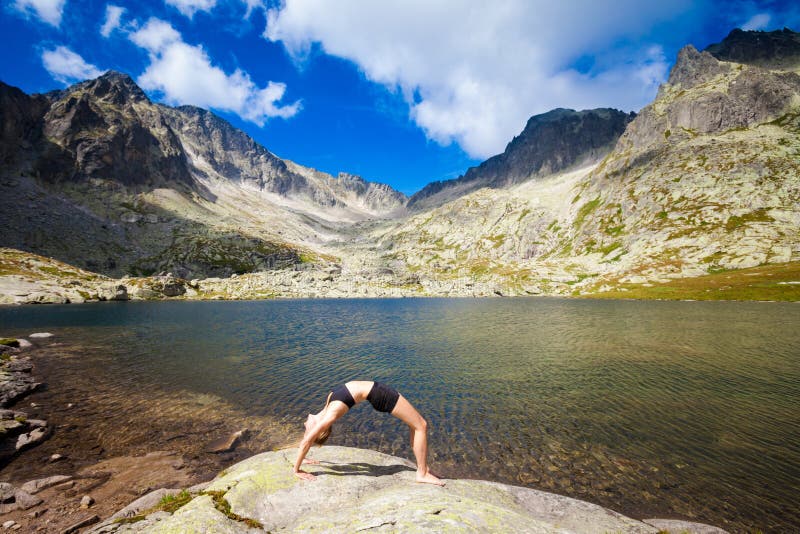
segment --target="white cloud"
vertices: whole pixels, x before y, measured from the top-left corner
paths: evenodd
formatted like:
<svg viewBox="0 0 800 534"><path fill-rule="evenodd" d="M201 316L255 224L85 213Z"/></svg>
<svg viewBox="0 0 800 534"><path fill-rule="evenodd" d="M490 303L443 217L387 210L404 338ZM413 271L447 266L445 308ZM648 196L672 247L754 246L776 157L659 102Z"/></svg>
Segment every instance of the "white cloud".
<svg viewBox="0 0 800 534"><path fill-rule="evenodd" d="M760 13L751 17L746 23L741 26L741 29L746 30L761 30L765 29L769 25L771 18L770 14L766 13Z"/></svg>
<svg viewBox="0 0 800 534"><path fill-rule="evenodd" d="M263 0L241 0L241 2L245 4L247 8L244 18L249 19L252 13L255 9L259 9L266 10L266 6Z"/></svg>
<svg viewBox="0 0 800 534"><path fill-rule="evenodd" d="M262 126L269 117L289 118L300 110L300 101L287 105L279 105L287 87L283 83L269 82L263 89L256 86L247 73L237 69L230 75L211 63L211 59L201 46L193 46L184 42L180 34L168 23L152 17L142 28L130 35L132 41L149 52L150 64L137 81L144 89L162 92L166 101L171 104L188 104L232 112L249 121Z"/></svg>
<svg viewBox="0 0 800 534"><path fill-rule="evenodd" d="M125 8L109 4L106 7L106 11L105 20L100 32L103 37L108 38L114 30L120 27L122 14L125 12Z"/></svg>
<svg viewBox="0 0 800 534"><path fill-rule="evenodd" d="M88 63L79 55L68 48L63 46L59 46L53 50L45 50L42 54L43 65L53 78L63 83L68 84L94 78L100 76L103 72L93 65Z"/></svg>
<svg viewBox="0 0 800 534"><path fill-rule="evenodd" d="M140 47L146 49L152 54L157 54L164 51L170 45L182 42L182 37L170 24L162 20L155 18L151 18L144 27L135 32L130 35L130 39Z"/></svg>
<svg viewBox="0 0 800 534"><path fill-rule="evenodd" d="M217 0L165 0L165 3L174 7L180 11L184 15L190 18L198 11L202 11L209 12L216 6Z"/></svg>
<svg viewBox="0 0 800 534"><path fill-rule="evenodd" d="M55 27L59 27L61 22L64 7L66 0L15 0L14 6L17 10L26 15L34 15L43 21Z"/></svg>
<svg viewBox="0 0 800 534"><path fill-rule="evenodd" d="M667 63L659 47L643 46L644 53L634 46L656 23L665 21L691 7L690 1L652 2L621 0L613 3L590 0L555 2L548 0L509 0L483 3L458 0L386 0L379 2L368 0L289 0L268 11L265 38L281 42L299 63L306 60L317 42L325 53L352 60L370 80L402 92L409 104L411 118L431 138L442 144L456 142L473 157L486 157L502 151L506 143L522 129L529 116L558 107L614 107L636 111L653 98L658 84L666 78ZM583 56L593 56L595 66L588 73L575 70L574 63ZM634 59L620 60L620 46Z"/></svg>

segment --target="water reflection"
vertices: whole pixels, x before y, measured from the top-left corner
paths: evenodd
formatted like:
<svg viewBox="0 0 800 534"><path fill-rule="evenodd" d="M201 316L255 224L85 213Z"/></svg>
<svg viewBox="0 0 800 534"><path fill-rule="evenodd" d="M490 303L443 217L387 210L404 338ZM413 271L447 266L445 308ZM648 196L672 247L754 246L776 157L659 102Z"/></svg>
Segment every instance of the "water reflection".
<svg viewBox="0 0 800 534"><path fill-rule="evenodd" d="M134 426L156 399L220 399L209 403L180 404L183 419L208 417L208 410L270 428L269 433L255 433L253 449L297 437L304 414L321 407L329 387L353 378L376 378L396 386L431 421L434 464L448 476L484 478L546 489L596 502L635 515L674 515L708 521L739 531L751 527L781 530L800 528L800 414L797 409L800 398L800 307L789 304L733 303L682 303L540 299L427 299L407 300L147 303L0 309L4 335L24 335L38 329L54 330L62 341L79 342L86 350L53 373L68 373L78 390L103 390L94 400L97 412L126 412L128 426ZM359 405L336 427L330 443L372 448L411 457L407 434L397 421Z"/></svg>

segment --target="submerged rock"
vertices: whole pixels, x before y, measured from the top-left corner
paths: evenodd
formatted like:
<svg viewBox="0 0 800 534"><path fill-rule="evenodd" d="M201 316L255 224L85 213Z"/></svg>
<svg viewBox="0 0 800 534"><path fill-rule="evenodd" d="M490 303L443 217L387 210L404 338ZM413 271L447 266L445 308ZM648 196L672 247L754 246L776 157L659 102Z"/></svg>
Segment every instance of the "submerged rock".
<svg viewBox="0 0 800 534"><path fill-rule="evenodd" d="M56 475L49 477L30 481L22 485L21 489L30 494L35 494L45 489L68 481L72 479L72 476L62 475Z"/></svg>
<svg viewBox="0 0 800 534"><path fill-rule="evenodd" d="M8 483L0 483L0 514L5 514L17 510L27 510L44 502L41 498L34 496L23 490L15 487Z"/></svg>
<svg viewBox="0 0 800 534"><path fill-rule="evenodd" d="M41 385L31 375L32 365L31 359L25 358L21 359L15 359L4 362L0 367L0 407L9 406L24 396L30 393Z"/></svg>
<svg viewBox="0 0 800 534"><path fill-rule="evenodd" d="M231 451L235 448L241 438L247 434L247 428L233 433L228 436L217 439L206 445L205 451L211 453L222 453Z"/></svg>
<svg viewBox="0 0 800 534"><path fill-rule="evenodd" d="M92 532L197 532L238 533L272 531L295 532L356 532L366 530L401 532L409 531L430 532L517 532L540 533L565 532L598 533L615 532L656 534L658 527L622 515L597 505L541 491L478 480L448 480L445 487L415 483L415 468L406 460L372 451L345 447L326 447L313 452L320 465L306 465L306 470L318 476L314 482L303 481L292 474L292 465L297 449L289 449L259 454L233 466L219 476L198 496L169 516L151 510L146 517L130 517L130 522L116 523L109 519ZM680 527L691 533L697 532L687 522ZM143 512L141 506L128 506L127 511ZM116 519L128 514L118 513Z"/></svg>
<svg viewBox="0 0 800 534"><path fill-rule="evenodd" d="M36 428L29 433L18 436L15 449L19 451L35 445L45 440L48 436L48 428Z"/></svg>

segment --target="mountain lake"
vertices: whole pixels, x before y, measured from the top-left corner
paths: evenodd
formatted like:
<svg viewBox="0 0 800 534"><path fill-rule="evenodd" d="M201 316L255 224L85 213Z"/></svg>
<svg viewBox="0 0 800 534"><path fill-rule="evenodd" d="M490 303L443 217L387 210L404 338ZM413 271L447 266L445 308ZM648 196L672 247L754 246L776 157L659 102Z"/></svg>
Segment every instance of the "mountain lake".
<svg viewBox="0 0 800 534"><path fill-rule="evenodd" d="M218 470L248 455L297 443L306 413L320 411L330 388L352 379L376 379L393 385L417 407L430 424L430 464L443 477L478 478L542 489L600 504L635 517L677 517L714 524L732 531L799 531L800 523L800 307L796 304L744 302L677 302L532 298L504 299L429 299L240 301L236 302L137 302L0 308L1 335L23 337L42 330L56 334L33 352L35 377L48 385L20 402L31 415L52 420L57 430L48 441L12 460L0 473L0 479L32 477L46 454L66 451L74 463L155 450L180 450L197 473L210 479ZM404 425L362 403L336 424L329 443L373 449L413 459ZM250 432L234 452L216 456L202 452L206 443L244 427Z"/></svg>

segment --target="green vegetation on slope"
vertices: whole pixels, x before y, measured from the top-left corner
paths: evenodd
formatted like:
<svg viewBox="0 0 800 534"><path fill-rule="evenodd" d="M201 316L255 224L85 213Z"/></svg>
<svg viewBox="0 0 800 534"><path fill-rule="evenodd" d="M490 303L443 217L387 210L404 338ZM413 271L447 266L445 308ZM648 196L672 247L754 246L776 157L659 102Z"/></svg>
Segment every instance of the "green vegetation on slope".
<svg viewBox="0 0 800 534"><path fill-rule="evenodd" d="M779 263L744 269L719 272L698 277L677 279L649 286L642 284L621 283L614 290L583 295L587 298L615 298L657 300L724 300L785 301L800 302L800 262Z"/></svg>
<svg viewBox="0 0 800 534"><path fill-rule="evenodd" d="M24 251L0 247L0 276L21 276L32 280L51 279L61 279L65 280L76 279L87 281L97 280L103 277L67 264L54 259Z"/></svg>

